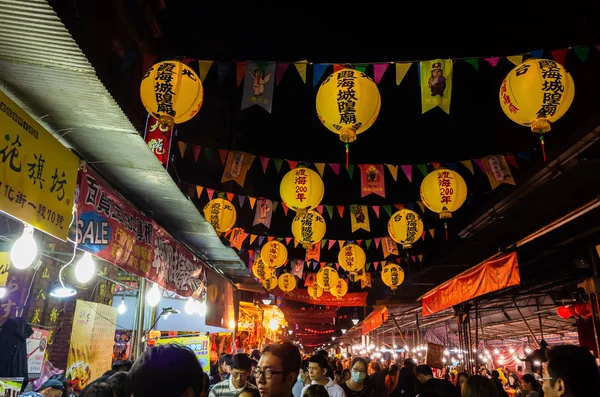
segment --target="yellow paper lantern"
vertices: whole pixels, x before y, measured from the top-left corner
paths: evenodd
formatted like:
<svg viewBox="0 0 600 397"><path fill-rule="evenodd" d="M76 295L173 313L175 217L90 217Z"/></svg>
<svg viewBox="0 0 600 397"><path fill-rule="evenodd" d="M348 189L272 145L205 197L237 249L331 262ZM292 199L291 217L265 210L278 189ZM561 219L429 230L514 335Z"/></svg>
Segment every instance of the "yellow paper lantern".
<svg viewBox="0 0 600 397"><path fill-rule="evenodd" d="M274 272L272 268L266 265L262 259L258 258L253 264L252 268L252 272L257 279L262 280L268 279L273 276L273 272Z"/></svg>
<svg viewBox="0 0 600 397"><path fill-rule="evenodd" d="M280 242L276 240L272 240L264 245L261 249L261 258L265 263L268 266L272 268L278 268L282 266L286 261L288 256L287 248Z"/></svg>
<svg viewBox="0 0 600 397"><path fill-rule="evenodd" d="M502 82L499 93L501 106L505 114L514 122L521 125L530 127L532 132L539 133L541 142L544 150L544 134L550 131L551 124L564 115L571 105L574 98L575 89L573 80L571 76L562 65L553 60L532 58L513 68Z"/></svg>
<svg viewBox="0 0 600 397"><path fill-rule="evenodd" d="M452 170L440 167L427 175L423 180L420 187L420 194L421 200L426 207L432 211L440 214L440 219L448 219L452 217L452 213L460 208L465 201L467 196L467 187L465 182L460 174Z"/></svg>
<svg viewBox="0 0 600 397"><path fill-rule="evenodd" d="M317 284L321 287L326 291L328 291L336 284L339 277L337 272L334 268L330 267L323 267L318 271L316 278Z"/></svg>
<svg viewBox="0 0 600 397"><path fill-rule="evenodd" d="M392 263L385 266L382 272L382 281L393 290L394 290L403 282L404 278L404 272L400 266L396 264Z"/></svg>
<svg viewBox="0 0 600 397"><path fill-rule="evenodd" d="M170 125L183 123L196 115L203 103L203 87L200 79L192 69L183 63L171 60L173 61L164 61L153 65L143 77L141 82L140 91L141 100L146 110L162 123Z"/></svg>
<svg viewBox="0 0 600 397"><path fill-rule="evenodd" d="M278 285L278 279L273 274L272 276L266 279L261 280L261 283L265 289L269 291L275 289Z"/></svg>
<svg viewBox="0 0 600 397"><path fill-rule="evenodd" d="M341 140L347 144L354 141L357 135L371 127L376 120L380 110L381 102L380 94L376 83L364 73L357 70L344 68L330 75L320 86L316 98L316 108L319 119L326 128L339 135Z"/></svg>
<svg viewBox="0 0 600 397"><path fill-rule="evenodd" d="M284 273L279 276L278 283L279 289L284 292L290 292L295 289L297 284L296 279L292 274L288 273Z"/></svg>
<svg viewBox="0 0 600 397"><path fill-rule="evenodd" d="M347 282L343 279L339 277L336 283L330 290L331 294L339 299L346 295L348 291L348 286Z"/></svg>
<svg viewBox="0 0 600 397"><path fill-rule="evenodd" d="M423 222L420 216L415 212L409 209L403 209L398 211L392 215L388 222L388 231L391 238L398 243L402 244L403 248L407 249L411 248L413 243L417 241L422 235L424 228Z"/></svg>
<svg viewBox="0 0 600 397"><path fill-rule="evenodd" d="M348 244L341 249L338 255L338 261L341 267L348 272L356 272L363 268L366 262L366 255L363 249L359 246L355 244Z"/></svg>
<svg viewBox="0 0 600 397"><path fill-rule="evenodd" d="M318 286L317 282L311 286L307 287L307 291L310 297L314 299L318 299L319 298L323 295L324 291L322 287Z"/></svg>
<svg viewBox="0 0 600 397"><path fill-rule="evenodd" d="M236 221L237 216L235 208L232 203L225 199L221 198L217 198L208 202L204 208L203 211L205 218L214 228L217 233L222 233L232 228Z"/></svg>
<svg viewBox="0 0 600 397"><path fill-rule="evenodd" d="M324 195L324 187L322 179L317 172L305 167L298 167L285 174L280 185L280 196L287 207L301 214L303 214L319 205Z"/></svg>
<svg viewBox="0 0 600 397"><path fill-rule="evenodd" d="M318 212L310 210L305 214L297 214L292 223L292 227L291 227L294 238L302 244L304 248L308 248L316 243L320 242L324 236L326 231L326 225L323 217Z"/></svg>

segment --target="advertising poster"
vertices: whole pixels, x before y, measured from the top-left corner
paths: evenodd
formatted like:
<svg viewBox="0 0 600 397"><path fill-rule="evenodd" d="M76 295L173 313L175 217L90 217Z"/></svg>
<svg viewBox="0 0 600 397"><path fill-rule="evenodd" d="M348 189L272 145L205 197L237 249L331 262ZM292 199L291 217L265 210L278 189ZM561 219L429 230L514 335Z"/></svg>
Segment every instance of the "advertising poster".
<svg viewBox="0 0 600 397"><path fill-rule="evenodd" d="M209 357L210 347L209 335L199 335L201 336L189 337L179 337L173 338L157 339L155 343L157 345L168 344L173 343L182 345L188 347L195 353L198 360L203 369L206 373L210 373L210 361Z"/></svg>
<svg viewBox="0 0 600 397"><path fill-rule="evenodd" d="M28 371L30 378L32 374L37 374L41 373L43 363L48 342L49 331L36 328L32 328L34 332L31 337L26 340Z"/></svg>

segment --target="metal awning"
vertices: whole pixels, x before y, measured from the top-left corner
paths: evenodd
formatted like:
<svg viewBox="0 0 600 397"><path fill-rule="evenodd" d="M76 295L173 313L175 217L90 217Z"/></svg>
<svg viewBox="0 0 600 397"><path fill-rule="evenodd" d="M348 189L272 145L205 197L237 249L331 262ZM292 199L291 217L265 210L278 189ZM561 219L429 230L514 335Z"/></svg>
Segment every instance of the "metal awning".
<svg viewBox="0 0 600 397"><path fill-rule="evenodd" d="M96 72L50 5L44 0L3 0L0 5L0 84L5 92L65 145L76 152L103 175L125 196L203 258L211 266L237 284L251 286L257 284L244 263L233 250L223 244L210 224L206 222L192 202L183 194L167 172L149 150L130 121L97 76Z"/></svg>

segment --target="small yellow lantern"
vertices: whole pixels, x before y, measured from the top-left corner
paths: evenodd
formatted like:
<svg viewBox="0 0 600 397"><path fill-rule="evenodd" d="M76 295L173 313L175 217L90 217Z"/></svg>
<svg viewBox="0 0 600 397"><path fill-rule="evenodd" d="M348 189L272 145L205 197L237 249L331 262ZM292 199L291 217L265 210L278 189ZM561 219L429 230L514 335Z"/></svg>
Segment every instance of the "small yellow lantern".
<svg viewBox="0 0 600 397"><path fill-rule="evenodd" d="M317 282L311 286L307 287L307 291L310 297L314 299L318 299L319 298L323 295L324 291L322 287L318 286Z"/></svg>
<svg viewBox="0 0 600 397"><path fill-rule="evenodd" d="M221 198L217 198L208 202L204 208L203 211L205 218L214 228L218 234L225 232L234 226L237 216L235 208L232 203L225 199Z"/></svg>
<svg viewBox="0 0 600 397"><path fill-rule="evenodd" d="M326 231L326 225L323 217L317 212L312 210L302 214L297 214L292 223L292 227L291 227L294 238L302 244L304 248L309 248L316 243L320 242L324 236Z"/></svg>
<svg viewBox="0 0 600 397"><path fill-rule="evenodd" d="M297 167L286 174L283 178L280 185L280 196L287 207L299 213L297 214L304 214L307 210L318 207L324 195L324 187L322 179L317 172L305 167Z"/></svg>
<svg viewBox="0 0 600 397"><path fill-rule="evenodd" d="M170 125L183 123L196 115L203 103L203 87L200 79L190 67L180 62L172 60L158 63L152 66L142 78L140 89L140 94L142 102L147 111L164 124Z"/></svg>
<svg viewBox="0 0 600 397"><path fill-rule="evenodd" d="M341 267L348 272L356 272L363 268L366 262L366 255L363 249L359 246L355 244L348 244L341 249L338 255L338 261Z"/></svg>
<svg viewBox="0 0 600 397"><path fill-rule="evenodd" d="M272 275L272 276L266 279L261 280L261 283L265 289L269 291L275 289L278 285L278 280L276 276L274 275Z"/></svg>
<svg viewBox="0 0 600 397"><path fill-rule="evenodd" d="M550 131L552 122L556 121L565 114L571 105L574 98L575 89L573 80L571 76L562 65L553 60L531 58L515 67L502 82L499 95L501 107L506 115L514 122L521 125L530 127L532 132L539 134L545 162L544 134Z"/></svg>
<svg viewBox="0 0 600 397"><path fill-rule="evenodd" d="M273 276L273 269L266 265L262 259L258 258L253 264L252 268L252 272L256 278L260 280L264 280L269 278Z"/></svg>
<svg viewBox="0 0 600 397"><path fill-rule="evenodd" d="M383 282L393 290L395 290L403 282L404 278L404 272L400 266L394 263L390 263L383 268L382 274L382 278Z"/></svg>
<svg viewBox="0 0 600 397"><path fill-rule="evenodd" d="M342 278L338 278L338 280L334 287L330 289L330 293L334 296L338 298L338 300L340 299L347 294L348 290L348 286L347 282L343 279Z"/></svg>
<svg viewBox="0 0 600 397"><path fill-rule="evenodd" d="M286 262L288 255L287 248L280 242L276 240L272 240L264 245L261 249L261 258L265 263L268 266L272 268L278 268L282 266Z"/></svg>
<svg viewBox="0 0 600 397"><path fill-rule="evenodd" d="M326 291L328 291L336 284L339 277L337 272L333 267L325 267L321 268L317 274L316 278L317 284L321 287Z"/></svg>
<svg viewBox="0 0 600 397"><path fill-rule="evenodd" d="M295 289L297 284L296 279L292 274L288 273L284 273L279 276L278 283L279 289L284 292L290 292Z"/></svg>
<svg viewBox="0 0 600 397"><path fill-rule="evenodd" d="M415 212L409 209L402 209L392 215L388 222L388 231L392 239L398 243L402 244L404 249L410 249L413 243L417 241L422 235L424 228L423 222L420 216Z"/></svg>

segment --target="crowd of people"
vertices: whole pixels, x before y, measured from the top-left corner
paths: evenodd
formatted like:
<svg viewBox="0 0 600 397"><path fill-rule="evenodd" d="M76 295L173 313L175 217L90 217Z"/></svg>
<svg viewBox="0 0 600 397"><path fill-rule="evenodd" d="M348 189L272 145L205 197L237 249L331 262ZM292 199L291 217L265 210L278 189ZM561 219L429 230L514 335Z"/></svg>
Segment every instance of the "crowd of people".
<svg viewBox="0 0 600 397"><path fill-rule="evenodd" d="M548 358L538 379L533 373L521 374L517 371L502 379L498 370L488 373L484 368L477 374L470 375L464 372L453 375L449 370L438 379L429 365L417 365L410 357L401 364L393 362L382 367L380 363L363 357L337 359L330 357L324 350L303 358L295 344L285 342L267 346L261 353L257 351L250 354L222 355L208 374L203 371L194 353L185 347L173 344L152 347L134 362L122 362L83 389L78 397L162 397L166 396L185 397L503 397L507 395L502 384L512 378L518 397L600 397L600 375L595 359L587 349L570 345L557 346L548 351ZM56 377L46 381L38 391L21 394L32 397L73 397L66 380Z"/></svg>

